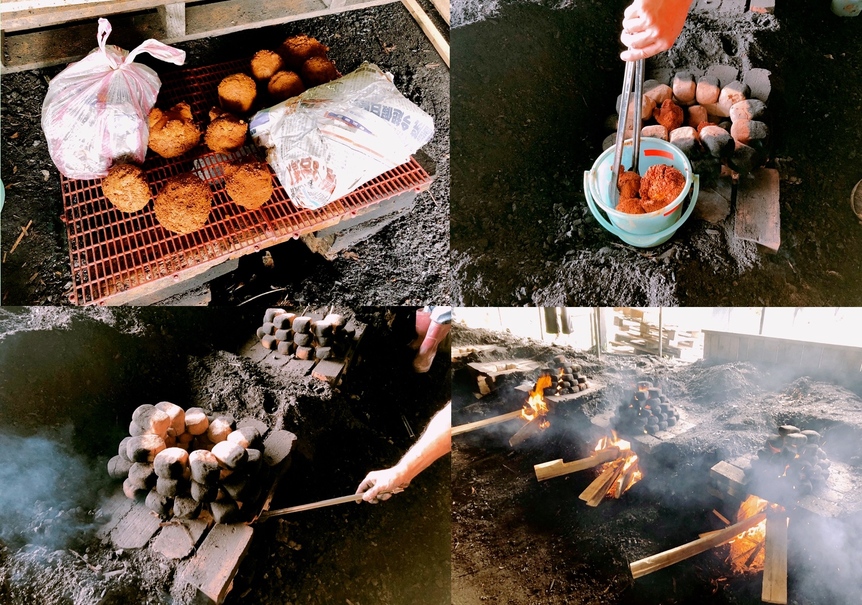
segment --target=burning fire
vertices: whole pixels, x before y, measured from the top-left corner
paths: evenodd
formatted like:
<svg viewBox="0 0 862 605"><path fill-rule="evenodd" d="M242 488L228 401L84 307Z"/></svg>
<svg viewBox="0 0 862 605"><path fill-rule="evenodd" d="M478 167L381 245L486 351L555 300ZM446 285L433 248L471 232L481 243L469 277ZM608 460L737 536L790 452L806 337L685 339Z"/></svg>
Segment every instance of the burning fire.
<svg viewBox="0 0 862 605"><path fill-rule="evenodd" d="M542 375L538 379L532 391L530 391L528 400L523 407L521 413L521 417L529 422L541 416L540 425L541 430L546 428L551 425L546 418L548 411L548 407L543 396L545 388L549 388L552 384L552 379L550 375Z"/></svg>
<svg viewBox="0 0 862 605"><path fill-rule="evenodd" d="M765 555L766 521L764 520L729 542L730 546L729 561L734 572L739 573L757 572L763 570ZM737 516L738 522L762 512L769 506L769 502L751 494L740 506Z"/></svg>
<svg viewBox="0 0 862 605"><path fill-rule="evenodd" d="M596 452L612 447L618 447L620 451L620 457L603 465L600 469L600 473L615 466L620 467L616 478L610 486L607 492L607 497L619 498L644 476L638 465L638 456L632 451L630 442L619 438L614 430L610 437L602 437L595 448Z"/></svg>

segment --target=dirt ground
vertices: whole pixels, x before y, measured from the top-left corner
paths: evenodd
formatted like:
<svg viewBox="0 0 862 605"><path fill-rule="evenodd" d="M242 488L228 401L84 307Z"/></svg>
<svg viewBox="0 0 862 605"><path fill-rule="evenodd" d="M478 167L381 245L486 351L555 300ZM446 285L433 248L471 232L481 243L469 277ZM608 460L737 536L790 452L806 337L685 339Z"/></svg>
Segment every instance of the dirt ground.
<svg viewBox="0 0 862 605"><path fill-rule="evenodd" d="M618 57L622 11L629 1L532 2L458 1L454 7L452 45L456 68L453 78L453 160L452 237L453 299L457 304L538 305L859 305L862 293L855 285L862 279L862 240L859 222L849 208L850 191L860 178L858 137L862 127L862 91L850 83L862 80L862 40L858 35L858 19L836 17L827 4L789 0L777 3L774 16L751 13L735 16L707 13L691 14L675 48L647 64L647 72L657 67L685 68L716 63L767 68L772 72L772 93L768 102L773 151L768 166L779 169L782 241L778 254L767 254L733 237L732 218L718 224L692 219L666 243L645 251L625 245L598 225L588 211L583 193L583 172L591 167L608 132L604 122L620 92L623 69Z"/></svg>
<svg viewBox="0 0 862 605"><path fill-rule="evenodd" d="M400 2L387 5L176 45L188 53L186 67L196 67L248 56L259 48L275 48L285 37L299 32L314 35L331 47L330 55L343 73L348 73L367 60L394 74L397 88L435 119L435 136L424 149L436 164L437 174L429 192L420 195L413 210L367 241L351 248L330 263L296 240L269 249L274 264L263 264L264 251L244 257L236 271L211 283L213 304L237 304L272 288L283 288L278 294L267 294L266 303L330 300L352 304L406 304L449 301L449 71L411 16ZM41 104L47 91L48 79L61 72L62 66L3 76L0 80L2 91L2 175L7 195L2 217L2 252L9 252L22 227L33 221L30 233L2 266L2 305L65 304L72 283L65 230L59 219L61 208L59 174L50 159L40 125ZM174 67L155 61L144 60L161 73Z"/></svg>
<svg viewBox="0 0 862 605"><path fill-rule="evenodd" d="M686 603L752 605L760 603L761 573L732 576L726 561L727 547L713 550L633 582L628 563L695 539L698 533L722 527L711 511L722 503L708 494L709 470L717 461L753 453L778 424L788 422L822 431L830 459L849 464L856 481L862 481L862 451L858 446L862 428L862 386L857 382L842 386L744 363L717 365L680 363L648 356L596 356L478 330L454 329L453 345L489 343L503 347L494 358L524 357L547 361L560 352L581 364L588 377L608 385L601 393L556 407L549 429L514 450L507 441L519 426L513 421L453 438L453 507L453 605L496 603L509 605L610 604L640 605ZM569 461L585 456L596 443L591 417L618 404L638 378L656 383L695 427L641 457L645 477L619 500L607 500L592 509L577 497L595 477L595 472L576 473L538 483L532 465L559 458ZM830 521L796 508L791 515L788 562L790 602L796 605L847 604L858 602L862 551L854 541L862 536L862 511L858 499L846 503L846 513ZM477 401L463 362L453 365L453 426L519 408L524 396L510 387Z"/></svg>
<svg viewBox="0 0 862 605"><path fill-rule="evenodd" d="M0 411L3 491L0 501L0 602L25 605L189 604L191 596L174 584L175 564L148 549L117 551L94 536L105 520L100 503L119 486L109 481L104 465L126 430L131 412L140 402L163 400L255 418L298 435L290 467L272 505L283 507L352 493L368 471L393 465L413 442L405 427L405 420L417 435L449 397L448 360L439 359L426 376L412 373L411 356L399 354L409 337L410 318L401 311L394 317L383 308L357 309L356 317L369 325L359 359L340 389L311 378L290 379L233 352L253 334L263 312L216 309L78 309L39 307L0 310ZM272 604L448 604L450 589L450 464L447 456L416 478L405 492L380 505L344 505L271 520L258 528L226 602ZM337 310L350 317L355 312L344 307Z"/></svg>

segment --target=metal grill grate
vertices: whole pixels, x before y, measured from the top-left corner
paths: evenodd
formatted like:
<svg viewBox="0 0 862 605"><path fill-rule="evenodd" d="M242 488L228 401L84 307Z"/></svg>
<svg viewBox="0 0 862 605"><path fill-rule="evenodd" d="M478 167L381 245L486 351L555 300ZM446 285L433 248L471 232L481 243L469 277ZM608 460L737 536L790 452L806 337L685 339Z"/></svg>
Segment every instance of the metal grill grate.
<svg viewBox="0 0 862 605"><path fill-rule="evenodd" d="M201 273L231 257L238 257L326 227L357 213L361 209L407 191L422 191L430 185L431 177L414 159L374 179L350 194L318 210L296 208L273 173L274 194L270 201L257 210L247 210L235 204L224 191L222 165L240 157L260 154L262 150L250 145L232 154L212 153L202 145L189 154L169 160L150 154L143 166L154 197L169 177L191 171L209 184L213 194L212 210L206 225L195 233L180 235L167 231L156 220L152 203L139 212L128 214L119 211L103 196L100 179L85 181L61 178L64 213L62 219L67 227L73 286L69 299L76 304L108 304L159 289L170 281L176 282ZM195 116L204 116L217 101L217 85L225 76L246 70L247 61L239 60L212 66L177 71L164 77L159 99L160 106L168 107L180 101L188 101Z"/></svg>

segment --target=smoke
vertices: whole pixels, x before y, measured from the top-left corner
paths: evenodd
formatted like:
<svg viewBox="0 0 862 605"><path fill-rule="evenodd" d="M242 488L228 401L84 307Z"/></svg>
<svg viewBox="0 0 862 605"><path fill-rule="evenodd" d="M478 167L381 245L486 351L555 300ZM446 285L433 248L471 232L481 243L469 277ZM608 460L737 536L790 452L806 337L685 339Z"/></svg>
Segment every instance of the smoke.
<svg viewBox="0 0 862 605"><path fill-rule="evenodd" d="M58 441L41 435L28 437L0 433L0 522L0 541L13 548L29 544L54 549L64 548L94 525L88 511L97 499L95 486L99 483L98 472L91 468L85 459L75 454Z"/></svg>
<svg viewBox="0 0 862 605"><path fill-rule="evenodd" d="M524 0L520 2L509 0L451 0L451 26L455 28L486 20L498 16L501 5L508 4L531 4L542 5L555 10L570 8L576 5L575 0Z"/></svg>
<svg viewBox="0 0 862 605"><path fill-rule="evenodd" d="M788 563L790 591L811 602L839 605L858 603L862 589L862 549L859 544L862 539L862 515L858 514L842 519L830 519L815 515L805 516L798 514L791 517L789 529L789 542Z"/></svg>

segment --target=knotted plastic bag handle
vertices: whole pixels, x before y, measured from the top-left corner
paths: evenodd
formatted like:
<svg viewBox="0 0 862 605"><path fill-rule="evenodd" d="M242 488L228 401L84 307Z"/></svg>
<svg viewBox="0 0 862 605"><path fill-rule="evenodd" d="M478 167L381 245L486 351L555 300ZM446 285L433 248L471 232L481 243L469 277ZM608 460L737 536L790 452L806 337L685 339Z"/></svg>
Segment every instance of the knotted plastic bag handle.
<svg viewBox="0 0 862 605"><path fill-rule="evenodd" d="M107 19L99 18L98 34L97 38L100 51L107 60L112 69L117 69L125 65L132 63L137 56L142 53L147 53L160 60L178 65L184 64L186 55L185 51L171 47L154 39L146 40L130 52L126 58L119 64L115 60L106 50L107 40L113 29Z"/></svg>

